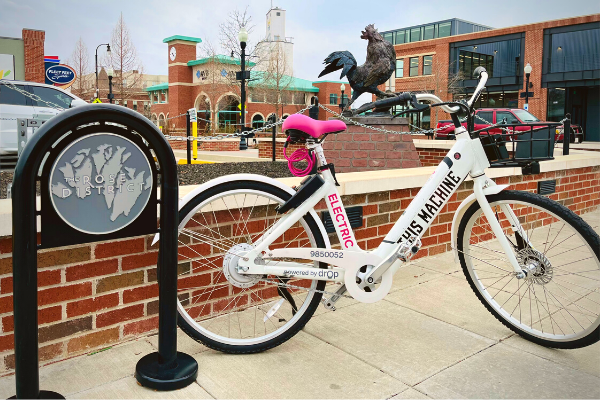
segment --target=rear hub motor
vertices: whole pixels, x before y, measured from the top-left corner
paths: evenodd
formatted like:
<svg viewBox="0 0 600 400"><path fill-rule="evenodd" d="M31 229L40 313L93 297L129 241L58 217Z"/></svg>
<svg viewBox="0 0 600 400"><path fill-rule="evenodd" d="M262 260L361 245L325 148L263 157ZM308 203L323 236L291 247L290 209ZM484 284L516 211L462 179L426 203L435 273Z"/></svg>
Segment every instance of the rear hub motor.
<svg viewBox="0 0 600 400"><path fill-rule="evenodd" d="M223 258L223 272L229 282L234 286L240 288L248 288L253 286L260 281L260 275L247 275L239 273L239 260L244 257L244 255L254 248L252 245L246 243L242 243L231 247Z"/></svg>

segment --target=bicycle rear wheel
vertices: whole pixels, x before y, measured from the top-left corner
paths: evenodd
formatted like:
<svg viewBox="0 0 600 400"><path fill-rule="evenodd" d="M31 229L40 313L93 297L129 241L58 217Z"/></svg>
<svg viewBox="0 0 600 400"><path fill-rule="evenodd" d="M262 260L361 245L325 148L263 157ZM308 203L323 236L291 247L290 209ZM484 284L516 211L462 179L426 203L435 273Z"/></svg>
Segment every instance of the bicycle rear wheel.
<svg viewBox="0 0 600 400"><path fill-rule="evenodd" d="M189 336L211 348L229 353L253 353L263 351L281 344L297 333L309 320L320 302L322 294L311 290L323 290L326 282L303 279L284 279L276 276L237 274L237 262L256 242L260 237L282 217L274 209L289 199L290 194L270 184L252 181L232 181L213 187L197 195L180 210L179 237L178 324ZM317 222L309 213L271 244L270 249L286 247L326 247ZM306 260L305 266L327 268L327 264ZM262 261L269 265L275 261Z"/></svg>
<svg viewBox="0 0 600 400"><path fill-rule="evenodd" d="M459 227L457 239L458 256L467 279L474 292L490 312L505 325L522 336L543 346L569 349L587 346L600 340L600 237L583 219L567 208L545 197L526 192L504 191L487 198L510 243L522 269L528 272L524 279L517 278L478 203L474 203L465 213ZM512 232L511 217L506 207L510 207L518 219L523 234ZM530 247L523 238L529 238Z"/></svg>

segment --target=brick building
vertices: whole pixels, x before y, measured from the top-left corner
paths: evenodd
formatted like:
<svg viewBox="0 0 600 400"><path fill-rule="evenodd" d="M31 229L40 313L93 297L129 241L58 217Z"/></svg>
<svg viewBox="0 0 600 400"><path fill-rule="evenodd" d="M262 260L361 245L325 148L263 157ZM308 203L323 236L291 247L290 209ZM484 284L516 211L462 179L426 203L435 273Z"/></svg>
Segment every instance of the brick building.
<svg viewBox="0 0 600 400"><path fill-rule="evenodd" d="M234 58L228 55L213 54L198 60L196 55L197 45L202 42L200 38L176 35L162 40L167 44L168 82L146 87L151 103L151 119L159 126L171 131L184 129L185 125L185 118L171 118L182 114L191 108L197 108L200 118L209 119L222 132L236 129L241 121L239 106L241 99L239 82L235 80L235 73L241 70L239 58ZM337 111L342 98L341 87L342 81L312 81L295 77L291 66L293 62L293 38L285 36L285 11L276 7L269 10L266 20L267 39L258 50L260 57L255 65L252 61L246 63L251 72L251 81L247 83L246 126L258 127L263 125L272 114L281 118L296 112L309 105L313 96L317 97L319 102ZM282 53L282 66L273 80L273 72L268 72L268 61L280 49ZM326 119L333 116L320 110L319 119ZM200 121L199 130L211 130L204 122ZM345 99L351 94L349 85L346 81Z"/></svg>
<svg viewBox="0 0 600 400"><path fill-rule="evenodd" d="M485 66L490 75L487 92L482 95L477 107L498 107L523 108L525 100L519 96L524 90L524 66L529 63L532 67L530 91L534 93L529 99L529 111L540 120L560 121L567 112L571 114L573 122L582 126L587 141L600 141L600 118L597 111L600 104L600 14L549 21L499 29L495 29L455 19L383 32L384 38L394 44L397 56L396 73L385 87L396 92L407 91L433 91L443 100L460 99L469 96L478 82L471 78L473 70L480 65ZM437 120L449 117L439 110L431 118L427 115L416 117L411 122L425 128L436 125Z"/></svg>
<svg viewBox="0 0 600 400"><path fill-rule="evenodd" d="M40 30L36 30L24 28L22 31L22 38L18 38L0 37L0 70L6 72L11 69L11 73L2 79L20 80L44 83L45 79L44 52L45 32Z"/></svg>

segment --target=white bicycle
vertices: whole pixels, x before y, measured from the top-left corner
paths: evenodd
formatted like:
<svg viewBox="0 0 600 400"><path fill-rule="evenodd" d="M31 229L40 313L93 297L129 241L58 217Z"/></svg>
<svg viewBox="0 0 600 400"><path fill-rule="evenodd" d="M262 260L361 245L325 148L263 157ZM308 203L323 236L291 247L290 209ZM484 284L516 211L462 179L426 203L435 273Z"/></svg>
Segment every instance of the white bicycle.
<svg viewBox="0 0 600 400"><path fill-rule="evenodd" d="M330 310L335 310L335 302L348 295L361 302L372 303L383 299L390 290L394 273L420 249L420 239L460 184L469 176L473 179L473 193L461 203L455 213L451 231L452 248L473 291L489 311L506 326L527 339L544 346L560 348L579 348L600 340L600 238L588 224L567 208L545 197L527 192L504 190L508 185L496 185L484 172L490 166L520 165L535 173L537 161L552 158L554 127L531 126L530 133L512 131L510 125L501 126L505 133L492 135L487 130L470 132L461 126L457 113L463 109L472 121L474 103L485 86L488 74L480 66L478 87L468 103L443 102L433 94L401 94L384 102L396 104L411 104L421 111L426 101L451 114L455 125L456 143L378 247L372 251L364 251L358 246L336 186L335 171L327 162L321 144L327 135L347 129L342 121L315 121L301 115L290 116L283 126L291 142L305 142L308 159L316 162L318 173L308 177L294 190L274 180L260 175L242 174L220 177L200 186L180 201L179 248L179 325L187 334L211 348L230 353L252 353L270 349L288 340L306 324L321 302ZM324 198L339 240L339 248L333 249L323 224L312 208Z"/></svg>

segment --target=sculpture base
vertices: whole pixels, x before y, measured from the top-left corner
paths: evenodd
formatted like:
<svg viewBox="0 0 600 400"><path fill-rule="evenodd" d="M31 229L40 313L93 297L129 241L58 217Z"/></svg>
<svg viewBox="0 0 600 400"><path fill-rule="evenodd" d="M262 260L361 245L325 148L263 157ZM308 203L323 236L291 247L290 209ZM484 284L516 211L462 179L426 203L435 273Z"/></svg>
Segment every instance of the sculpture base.
<svg viewBox="0 0 600 400"><path fill-rule="evenodd" d="M39 397L37 398L42 399L64 399L66 398L62 395L56 392L43 390L40 390ZM16 394L15 396L9 397L9 399L17 399L17 398Z"/></svg>
<svg viewBox="0 0 600 400"><path fill-rule="evenodd" d="M156 352L145 356L137 362L135 375L136 379L142 386L161 391L175 390L183 388L193 383L197 377L198 373L198 365L195 359L189 355L178 351L175 366L167 369L165 365L159 363L159 354Z"/></svg>

